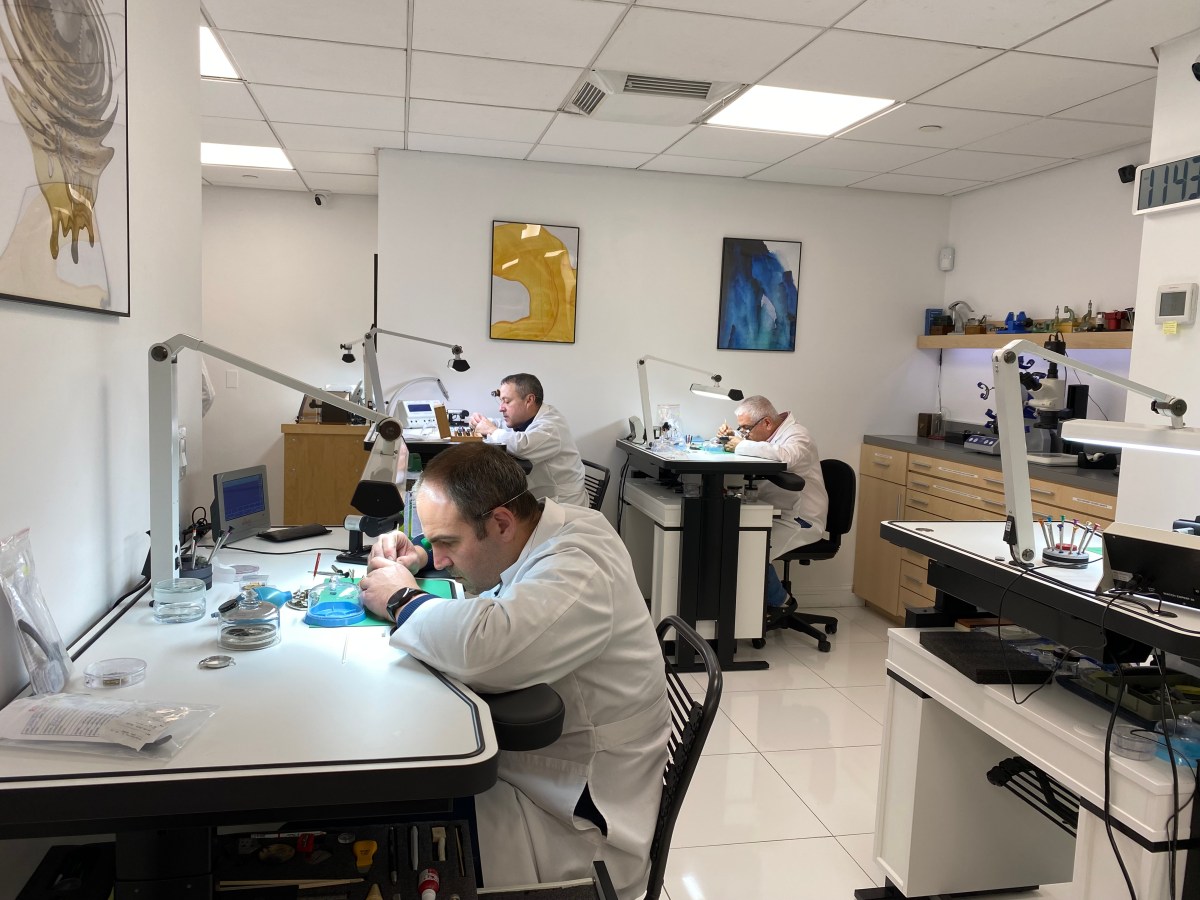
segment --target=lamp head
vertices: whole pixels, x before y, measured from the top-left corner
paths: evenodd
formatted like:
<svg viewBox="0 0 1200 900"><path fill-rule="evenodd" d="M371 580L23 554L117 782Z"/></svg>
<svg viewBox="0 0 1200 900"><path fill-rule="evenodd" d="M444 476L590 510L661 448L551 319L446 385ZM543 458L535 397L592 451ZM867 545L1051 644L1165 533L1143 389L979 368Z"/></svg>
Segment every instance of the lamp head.
<svg viewBox="0 0 1200 900"><path fill-rule="evenodd" d="M744 396L740 390L724 388L721 384L722 376L714 373L711 377L711 384L694 383L690 385L690 390L694 395L715 399L726 399L736 401L742 400Z"/></svg>
<svg viewBox="0 0 1200 900"><path fill-rule="evenodd" d="M346 363L351 363L355 362L356 358L353 352L353 343L343 343L338 346L344 351L341 360Z"/></svg>
<svg viewBox="0 0 1200 900"><path fill-rule="evenodd" d="M459 345L455 345L451 348L452 354L452 358L447 365L457 372L464 372L470 369L470 365L466 360L462 358L463 348Z"/></svg>

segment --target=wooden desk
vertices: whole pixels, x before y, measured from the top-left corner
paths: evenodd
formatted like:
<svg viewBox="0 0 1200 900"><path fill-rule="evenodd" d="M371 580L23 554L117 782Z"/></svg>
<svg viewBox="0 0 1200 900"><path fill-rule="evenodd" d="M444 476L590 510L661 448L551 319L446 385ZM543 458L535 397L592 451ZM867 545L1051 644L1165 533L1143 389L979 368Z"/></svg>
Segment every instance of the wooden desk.
<svg viewBox="0 0 1200 900"><path fill-rule="evenodd" d="M319 523L329 526L342 525L347 515L356 514L349 503L369 457L362 441L368 430L366 425L320 424L281 424L284 437L284 496L283 525Z"/></svg>

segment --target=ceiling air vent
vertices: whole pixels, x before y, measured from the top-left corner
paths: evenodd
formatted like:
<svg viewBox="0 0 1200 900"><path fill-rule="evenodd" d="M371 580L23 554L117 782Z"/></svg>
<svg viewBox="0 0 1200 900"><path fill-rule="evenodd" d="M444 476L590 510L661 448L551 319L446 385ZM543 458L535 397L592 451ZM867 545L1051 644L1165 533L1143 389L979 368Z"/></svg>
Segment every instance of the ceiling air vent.
<svg viewBox="0 0 1200 900"><path fill-rule="evenodd" d="M565 107L566 111L603 121L677 126L695 122L709 107L743 87L738 83L701 81L600 70L591 70L580 80Z"/></svg>

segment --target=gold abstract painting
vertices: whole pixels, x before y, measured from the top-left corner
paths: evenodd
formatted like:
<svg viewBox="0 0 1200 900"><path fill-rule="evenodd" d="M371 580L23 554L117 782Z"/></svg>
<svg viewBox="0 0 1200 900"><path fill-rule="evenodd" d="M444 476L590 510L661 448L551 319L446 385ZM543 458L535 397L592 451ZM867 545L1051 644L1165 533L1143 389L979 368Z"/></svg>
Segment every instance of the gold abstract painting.
<svg viewBox="0 0 1200 900"><path fill-rule="evenodd" d="M492 269L490 315L490 337L494 339L568 343L574 343L578 263L579 231L577 227L494 221L492 240Z"/></svg>
<svg viewBox="0 0 1200 900"><path fill-rule="evenodd" d="M124 316L129 314L126 31L125 0L2 0L3 15L0 19L0 80L5 91L0 99L0 139L5 166L0 176L0 297Z"/></svg>

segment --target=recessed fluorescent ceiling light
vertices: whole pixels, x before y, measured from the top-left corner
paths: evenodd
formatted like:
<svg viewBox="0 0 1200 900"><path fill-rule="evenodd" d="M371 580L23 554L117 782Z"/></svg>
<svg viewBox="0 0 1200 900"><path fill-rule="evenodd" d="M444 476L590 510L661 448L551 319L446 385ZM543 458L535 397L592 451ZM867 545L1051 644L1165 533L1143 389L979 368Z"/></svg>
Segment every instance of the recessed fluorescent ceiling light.
<svg viewBox="0 0 1200 900"><path fill-rule="evenodd" d="M201 162L205 165L233 166L290 170L294 168L282 149L277 147L265 147L208 143L201 143Z"/></svg>
<svg viewBox="0 0 1200 900"><path fill-rule="evenodd" d="M200 77L240 80L240 76L229 59L220 43L208 27L200 26Z"/></svg>
<svg viewBox="0 0 1200 900"><path fill-rule="evenodd" d="M838 132L894 104L894 100L755 85L707 120L708 124L729 127L825 136Z"/></svg>

